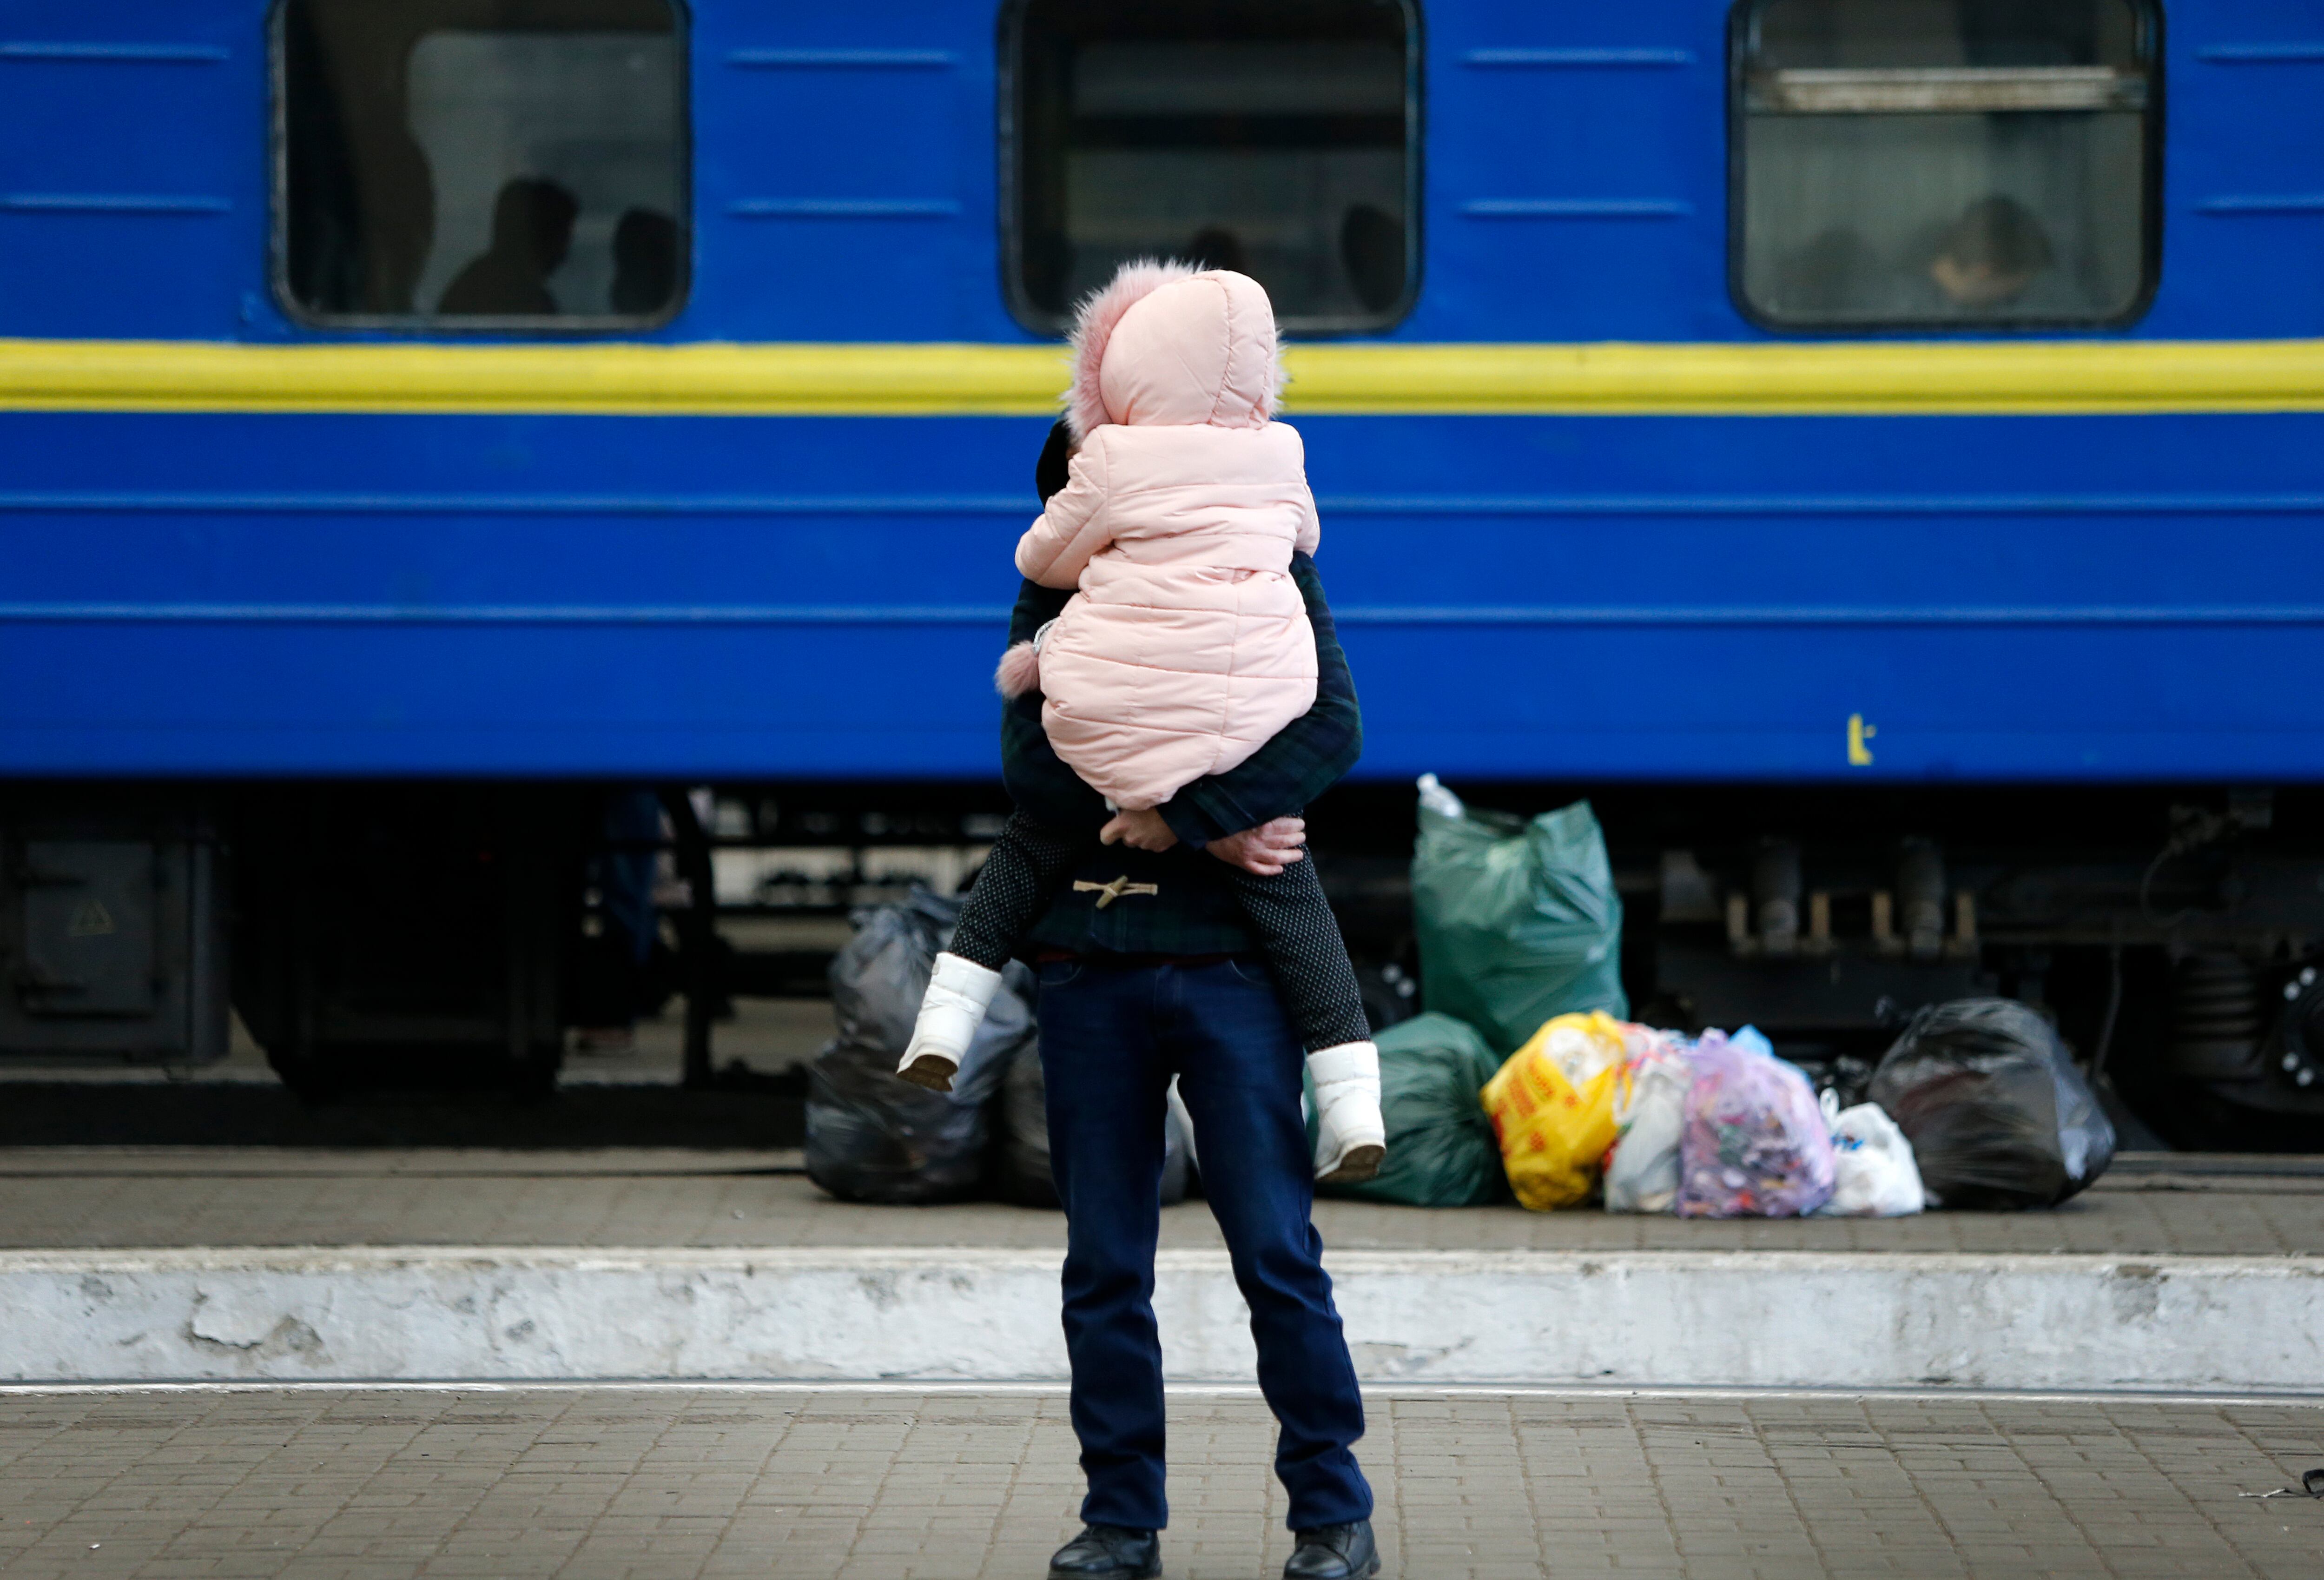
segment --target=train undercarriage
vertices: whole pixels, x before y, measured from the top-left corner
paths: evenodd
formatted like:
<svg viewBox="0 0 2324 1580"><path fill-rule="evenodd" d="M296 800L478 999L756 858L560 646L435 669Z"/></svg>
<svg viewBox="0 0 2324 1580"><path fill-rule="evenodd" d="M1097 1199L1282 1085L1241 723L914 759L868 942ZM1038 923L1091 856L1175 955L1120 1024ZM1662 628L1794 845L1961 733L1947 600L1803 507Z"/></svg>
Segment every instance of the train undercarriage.
<svg viewBox="0 0 2324 1580"><path fill-rule="evenodd" d="M231 1008L288 1084L316 1101L363 1086L551 1088L571 1031L661 1011L685 1015L685 1081L701 1087L754 1078L717 1062L717 1025L736 997L819 997L835 933L853 908L967 879L1007 808L995 784L675 786L373 784L16 788L0 798L1 1060L199 1066L226 1052ZM2324 1151L2324 791L2215 787L1567 786L1462 783L1471 803L1532 812L1587 794L1606 827L1626 910L1623 968L1636 1018L1686 1028L1757 1023L1788 1055L1844 1087L1861 1079L1914 1009L1947 999L1998 993L2039 1006L2125 1112L2174 1146ZM1312 810L1310 833L1378 1021L1420 1006L1410 916L1411 790L1378 783L1344 786Z"/></svg>

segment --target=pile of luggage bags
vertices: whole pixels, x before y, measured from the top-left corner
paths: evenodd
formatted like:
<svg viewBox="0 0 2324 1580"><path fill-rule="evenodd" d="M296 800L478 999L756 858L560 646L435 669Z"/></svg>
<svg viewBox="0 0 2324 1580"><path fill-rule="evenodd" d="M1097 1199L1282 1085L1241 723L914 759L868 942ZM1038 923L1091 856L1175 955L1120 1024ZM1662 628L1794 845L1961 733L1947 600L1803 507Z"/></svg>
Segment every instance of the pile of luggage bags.
<svg viewBox="0 0 2324 1580"><path fill-rule="evenodd" d="M2091 1183L2111 1160L2115 1135L2095 1096L2046 1021L2015 1001L1980 998L1928 1006L1912 1018L1874 1071L1866 1101L1844 1109L1749 1028L1692 1037L1629 1022L1618 975L1621 910L1599 826L1586 802L1525 820L1467 808L1432 779L1423 779L1413 885L1426 1012L1378 1036L1388 1154L1379 1178L1332 1194L1414 1206L1463 1207L1514 1199L1535 1211L1602 1203L1608 1210L1690 1216L1902 1215L1928 1206L2013 1208L2056 1206ZM1030 1205L1052 1205L1030 974L1013 966L949 1095L926 1093L892 1078L934 960L957 915L957 902L920 892L907 904L865 912L831 972L839 1036L809 1069L807 1173L842 1199L913 1204L992 1194ZM1195 1158L1180 1107L1172 1105L1165 1201L1184 1196Z"/></svg>
<svg viewBox="0 0 2324 1580"><path fill-rule="evenodd" d="M908 902L858 912L854 938L834 959L829 975L838 1035L808 1067L807 1173L819 1187L843 1200L920 1206L992 1195L1036 1207L1058 1205L1051 1178L1031 972L1011 963L947 1095L934 1093L898 1080L894 1072L909 1039L935 960L957 921L960 901L916 890ZM1190 1172L1189 1124L1172 1094L1162 1193L1166 1206L1185 1197Z"/></svg>

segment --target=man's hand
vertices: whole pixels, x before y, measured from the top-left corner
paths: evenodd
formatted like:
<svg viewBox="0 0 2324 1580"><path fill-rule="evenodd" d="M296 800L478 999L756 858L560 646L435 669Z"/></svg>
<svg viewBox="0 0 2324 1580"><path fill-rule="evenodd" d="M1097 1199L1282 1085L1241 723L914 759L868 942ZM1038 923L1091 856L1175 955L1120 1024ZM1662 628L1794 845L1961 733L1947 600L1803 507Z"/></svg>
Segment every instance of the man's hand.
<svg viewBox="0 0 2324 1580"><path fill-rule="evenodd" d="M1216 858L1259 876L1276 876L1286 866L1304 859L1305 827L1304 818L1285 816L1251 829L1209 842L1204 848Z"/></svg>
<svg viewBox="0 0 2324 1580"><path fill-rule="evenodd" d="M1156 853L1167 851L1178 843L1176 836L1157 811L1147 809L1117 813L1100 831L1101 844L1125 843L1133 848Z"/></svg>

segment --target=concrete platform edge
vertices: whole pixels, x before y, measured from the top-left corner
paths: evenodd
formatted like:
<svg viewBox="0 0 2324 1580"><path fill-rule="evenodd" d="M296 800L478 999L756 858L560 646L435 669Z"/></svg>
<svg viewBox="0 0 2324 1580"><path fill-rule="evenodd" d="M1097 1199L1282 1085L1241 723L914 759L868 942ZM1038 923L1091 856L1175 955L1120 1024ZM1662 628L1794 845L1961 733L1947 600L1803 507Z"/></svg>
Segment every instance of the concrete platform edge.
<svg viewBox="0 0 2324 1580"><path fill-rule="evenodd" d="M1043 1381L1064 1377L1056 1252L899 1249L576 1249L407 1247L0 1251L0 1379L18 1381L630 1379ZM1359 1369L1373 1382L2032 1390L2310 1391L2324 1380L2324 1259L1941 1253L1337 1252L1328 1257ZM1222 1253L1177 1251L1159 1257L1156 1305L1174 1381L1236 1382L1252 1375L1247 1317Z"/></svg>

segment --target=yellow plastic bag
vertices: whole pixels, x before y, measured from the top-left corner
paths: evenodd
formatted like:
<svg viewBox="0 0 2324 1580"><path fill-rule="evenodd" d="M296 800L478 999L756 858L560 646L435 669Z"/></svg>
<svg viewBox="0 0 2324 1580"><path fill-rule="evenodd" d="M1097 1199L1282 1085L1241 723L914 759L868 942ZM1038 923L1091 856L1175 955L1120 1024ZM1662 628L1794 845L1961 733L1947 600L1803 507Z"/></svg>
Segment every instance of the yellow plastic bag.
<svg viewBox="0 0 2324 1580"><path fill-rule="evenodd" d="M1507 1061L1482 1090L1481 1097L1499 1140L1504 1167L1517 1201L1531 1210L1549 1210L1581 1204L1594 1189L1603 1160L1618 1138L1617 1110L1628 1085L1624 1025L1601 1011L1554 1017Z"/></svg>

